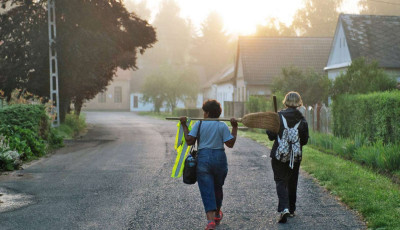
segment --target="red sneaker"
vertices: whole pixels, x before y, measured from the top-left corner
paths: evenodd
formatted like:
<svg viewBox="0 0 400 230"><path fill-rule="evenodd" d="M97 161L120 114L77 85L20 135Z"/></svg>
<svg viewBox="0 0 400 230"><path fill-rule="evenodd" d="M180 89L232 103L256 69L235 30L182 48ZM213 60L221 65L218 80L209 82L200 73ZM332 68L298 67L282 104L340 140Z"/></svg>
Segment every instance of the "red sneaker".
<svg viewBox="0 0 400 230"><path fill-rule="evenodd" d="M218 225L219 225L223 217L223 214L221 210L219 212L219 217L215 217L214 220L217 226Z"/></svg>
<svg viewBox="0 0 400 230"><path fill-rule="evenodd" d="M215 222L212 222L208 223L208 224L205 229L206 230L214 230L216 227L216 223Z"/></svg>

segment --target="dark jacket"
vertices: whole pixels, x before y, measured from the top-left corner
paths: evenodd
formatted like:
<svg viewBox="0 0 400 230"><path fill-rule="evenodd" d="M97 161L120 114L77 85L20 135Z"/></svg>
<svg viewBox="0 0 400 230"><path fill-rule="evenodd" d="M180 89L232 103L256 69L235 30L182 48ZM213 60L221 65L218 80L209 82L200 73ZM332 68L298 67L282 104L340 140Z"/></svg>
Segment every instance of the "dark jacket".
<svg viewBox="0 0 400 230"><path fill-rule="evenodd" d="M279 136L281 139L284 128L284 127L281 116L282 115L284 116L287 122L289 128L296 126L294 125L301 120L301 122L298 128L301 148L302 150L302 146L307 144L309 136L308 126L307 122L301 112L295 108L287 108L287 109L279 111L278 113L280 118L280 125ZM269 140L275 140L271 151L270 156L271 158L275 158L275 154L278 146L277 134L274 133L267 130L266 130ZM297 160L301 160L301 158Z"/></svg>

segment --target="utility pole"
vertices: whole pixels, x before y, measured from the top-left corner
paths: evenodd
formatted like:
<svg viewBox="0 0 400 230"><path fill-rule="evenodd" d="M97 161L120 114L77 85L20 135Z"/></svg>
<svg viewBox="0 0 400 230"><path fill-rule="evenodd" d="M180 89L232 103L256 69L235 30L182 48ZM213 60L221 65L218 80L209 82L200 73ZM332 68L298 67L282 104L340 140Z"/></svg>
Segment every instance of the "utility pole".
<svg viewBox="0 0 400 230"><path fill-rule="evenodd" d="M49 54L50 76L50 98L52 105L51 114L56 117L52 123L52 127L57 127L60 125L59 106L58 70L57 54L55 46L56 32L56 28L55 5L55 0L48 0L47 9L48 7L48 21L49 43Z"/></svg>

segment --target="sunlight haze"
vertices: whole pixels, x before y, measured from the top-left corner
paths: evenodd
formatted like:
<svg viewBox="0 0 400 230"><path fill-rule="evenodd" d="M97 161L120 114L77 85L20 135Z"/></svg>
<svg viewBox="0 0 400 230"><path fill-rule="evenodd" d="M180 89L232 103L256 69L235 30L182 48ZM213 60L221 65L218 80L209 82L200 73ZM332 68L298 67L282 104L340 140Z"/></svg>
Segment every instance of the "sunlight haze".
<svg viewBox="0 0 400 230"><path fill-rule="evenodd" d="M190 19L195 26L199 28L202 22L212 10L219 13L223 19L226 32L233 35L248 35L254 33L257 25L265 25L268 18L276 18L289 26L297 9L302 8L304 2L300 0L200 0L174 0L181 6L181 16L184 18ZM347 13L358 13L357 6L359 0L344 0L341 11ZM152 16L153 18L158 11L161 0L147 0L147 6L152 12ZM124 0L138 3L142 0Z"/></svg>

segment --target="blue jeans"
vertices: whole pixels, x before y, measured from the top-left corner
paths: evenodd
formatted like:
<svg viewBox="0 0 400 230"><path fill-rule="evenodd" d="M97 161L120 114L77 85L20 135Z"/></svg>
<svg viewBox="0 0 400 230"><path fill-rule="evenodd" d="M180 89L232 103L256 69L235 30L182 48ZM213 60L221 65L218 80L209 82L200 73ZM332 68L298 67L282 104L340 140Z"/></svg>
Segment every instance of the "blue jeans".
<svg viewBox="0 0 400 230"><path fill-rule="evenodd" d="M223 194L223 188L224 182L228 172L228 168L226 155L224 149L201 149L198 154L197 161L197 179L203 203L205 210L205 212L214 211L222 206Z"/></svg>

